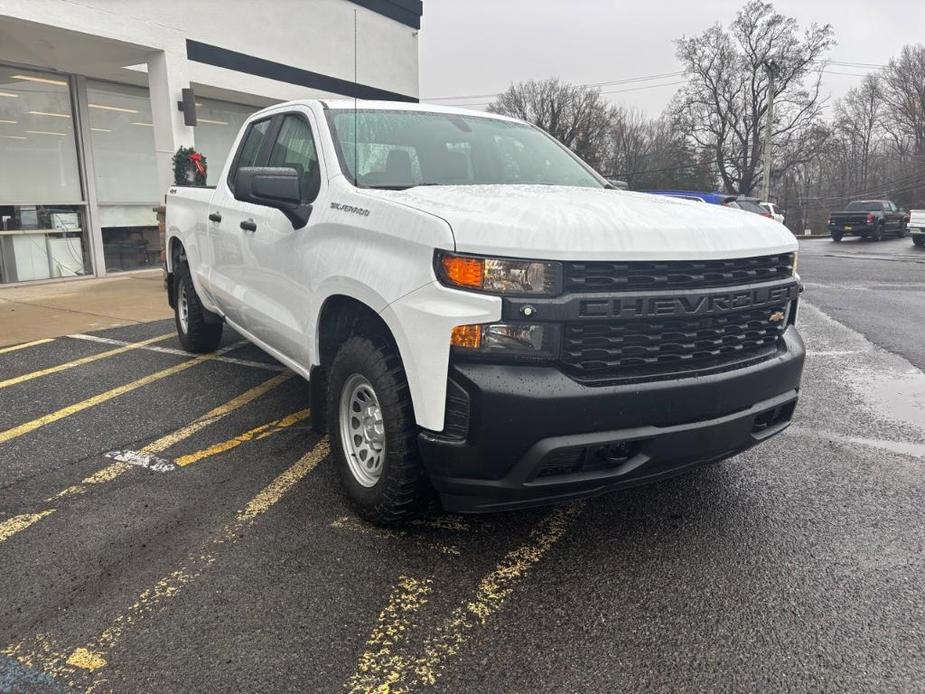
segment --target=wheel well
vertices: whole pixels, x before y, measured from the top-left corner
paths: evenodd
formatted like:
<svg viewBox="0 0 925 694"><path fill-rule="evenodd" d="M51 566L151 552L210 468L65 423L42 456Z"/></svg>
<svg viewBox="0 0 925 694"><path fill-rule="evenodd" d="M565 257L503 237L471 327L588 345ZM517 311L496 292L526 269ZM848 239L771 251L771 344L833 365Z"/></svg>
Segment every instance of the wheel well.
<svg viewBox="0 0 925 694"><path fill-rule="evenodd" d="M171 237L169 244L169 254L171 261L171 269L175 270L178 264L185 261L186 257L185 249L180 239L176 237Z"/></svg>
<svg viewBox="0 0 925 694"><path fill-rule="evenodd" d="M379 337L389 341L398 352L397 345L391 332L384 320L369 306L351 297L343 295L335 295L326 299L319 314L318 325L318 355L319 365L312 367L310 375L312 417L313 429L323 433L326 419L324 408L327 372L339 346L352 335L363 335L371 337Z"/></svg>

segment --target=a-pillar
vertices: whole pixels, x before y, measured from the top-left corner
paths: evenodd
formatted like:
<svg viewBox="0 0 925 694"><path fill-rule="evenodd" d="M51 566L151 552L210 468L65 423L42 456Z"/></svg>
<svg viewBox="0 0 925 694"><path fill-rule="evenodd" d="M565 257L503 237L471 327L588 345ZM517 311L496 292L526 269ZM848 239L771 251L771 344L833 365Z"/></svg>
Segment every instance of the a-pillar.
<svg viewBox="0 0 925 694"><path fill-rule="evenodd" d="M168 51L159 51L149 55L147 62L148 70L148 83L150 96L156 155L156 164L160 196L164 195L170 185L174 183L172 158L179 146L194 147L194 128L184 125L183 114L178 108L182 89L190 86L186 68L187 64L185 56Z"/></svg>

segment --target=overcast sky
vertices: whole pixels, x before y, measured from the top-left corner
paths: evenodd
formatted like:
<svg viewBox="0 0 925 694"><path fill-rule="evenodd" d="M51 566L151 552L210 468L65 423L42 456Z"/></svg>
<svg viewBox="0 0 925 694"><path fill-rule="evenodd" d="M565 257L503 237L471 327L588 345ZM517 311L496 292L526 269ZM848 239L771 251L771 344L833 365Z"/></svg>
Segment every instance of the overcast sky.
<svg viewBox="0 0 925 694"><path fill-rule="evenodd" d="M574 83L609 82L676 72L681 68L675 58L673 39L698 33L718 20L726 26L743 2L739 0L622 0L425 0L421 40L421 95L425 101L433 97L480 95L437 102L483 109L491 94L504 89L512 82L556 76ZM883 65L906 43L925 43L925 0L777 0L775 8L806 26L812 22L833 24L837 44L829 54L832 60ZM660 113L678 87L678 75L659 79L602 86L611 101L641 108L652 115ZM824 92L836 97L859 83L866 68L831 66L828 73L824 77Z"/></svg>

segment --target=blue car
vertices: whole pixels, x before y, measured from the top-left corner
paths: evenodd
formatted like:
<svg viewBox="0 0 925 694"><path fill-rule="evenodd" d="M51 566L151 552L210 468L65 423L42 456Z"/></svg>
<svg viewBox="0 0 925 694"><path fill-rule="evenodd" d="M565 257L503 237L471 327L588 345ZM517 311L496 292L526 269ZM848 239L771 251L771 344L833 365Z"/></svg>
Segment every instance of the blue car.
<svg viewBox="0 0 925 694"><path fill-rule="evenodd" d="M643 192L653 194L667 196L719 205L725 205L736 200L738 196L716 192L703 192L672 190L648 190Z"/></svg>

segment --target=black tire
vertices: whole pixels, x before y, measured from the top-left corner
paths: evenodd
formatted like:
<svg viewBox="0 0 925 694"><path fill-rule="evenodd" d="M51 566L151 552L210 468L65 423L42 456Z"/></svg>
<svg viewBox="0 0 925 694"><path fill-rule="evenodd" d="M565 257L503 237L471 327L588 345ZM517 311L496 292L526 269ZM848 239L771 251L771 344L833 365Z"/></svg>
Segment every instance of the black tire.
<svg viewBox="0 0 925 694"><path fill-rule="evenodd" d="M912 238L914 245L920 247L925 246L925 235L921 234L914 234Z"/></svg>
<svg viewBox="0 0 925 694"><path fill-rule="evenodd" d="M174 272L175 324L180 342L184 350L194 353L207 353L215 351L221 342L223 326L221 319L204 308L195 290L187 263L180 263ZM184 301L186 309L186 321L181 317Z"/></svg>
<svg viewBox="0 0 925 694"><path fill-rule="evenodd" d="M418 431L404 369L396 349L389 339L356 335L347 339L338 349L328 373L326 407L330 440L335 462L346 495L361 517L375 523L385 525L398 523L420 515L426 509L431 496L429 484L420 458L417 443ZM344 394L345 387L352 391L350 384L357 382L356 375L368 383L378 401L384 431L385 449L378 478L367 487L351 469L341 426L341 400L344 396L350 403L350 394ZM354 456L354 464L361 464L358 456Z"/></svg>
<svg viewBox="0 0 925 694"><path fill-rule="evenodd" d="M832 232L831 233L831 237L834 242L841 242L844 235L840 232L834 231Z"/></svg>
<svg viewBox="0 0 925 694"><path fill-rule="evenodd" d="M905 223L901 223L896 232L897 239L898 238L904 238L906 234L906 230Z"/></svg>
<svg viewBox="0 0 925 694"><path fill-rule="evenodd" d="M884 224L880 224L876 226L876 227L871 240L878 241L876 242L882 241L884 228Z"/></svg>

